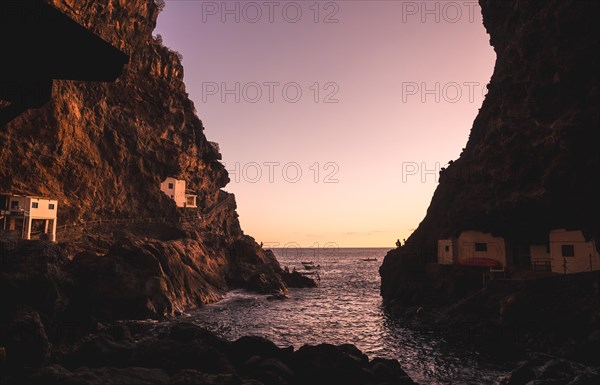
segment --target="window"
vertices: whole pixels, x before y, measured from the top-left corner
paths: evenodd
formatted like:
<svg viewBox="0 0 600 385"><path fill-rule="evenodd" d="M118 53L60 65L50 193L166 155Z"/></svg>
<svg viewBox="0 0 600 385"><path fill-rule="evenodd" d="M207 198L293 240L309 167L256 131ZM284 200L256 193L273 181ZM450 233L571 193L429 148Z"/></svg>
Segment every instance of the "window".
<svg viewBox="0 0 600 385"><path fill-rule="evenodd" d="M449 252L450 250L450 246L446 245L445 248L445 252Z"/></svg>
<svg viewBox="0 0 600 385"><path fill-rule="evenodd" d="M482 252L486 252L487 250L487 243L475 243L475 251Z"/></svg>
<svg viewBox="0 0 600 385"><path fill-rule="evenodd" d="M570 244L572 245L563 245L561 246L562 256L565 257L574 257L574 245Z"/></svg>
<svg viewBox="0 0 600 385"><path fill-rule="evenodd" d="M48 209L50 210L54 210L55 209L55 205L51 203L48 205Z"/></svg>
<svg viewBox="0 0 600 385"><path fill-rule="evenodd" d="M32 208L38 209L37 208L39 207L39 203L37 202L32 202Z"/></svg>
<svg viewBox="0 0 600 385"><path fill-rule="evenodd" d="M11 204L11 209L18 209L19 207L19 202L17 201L12 201Z"/></svg>
<svg viewBox="0 0 600 385"><path fill-rule="evenodd" d="M174 184L173 183L169 183L168 185L168 189L173 189L174 188Z"/></svg>

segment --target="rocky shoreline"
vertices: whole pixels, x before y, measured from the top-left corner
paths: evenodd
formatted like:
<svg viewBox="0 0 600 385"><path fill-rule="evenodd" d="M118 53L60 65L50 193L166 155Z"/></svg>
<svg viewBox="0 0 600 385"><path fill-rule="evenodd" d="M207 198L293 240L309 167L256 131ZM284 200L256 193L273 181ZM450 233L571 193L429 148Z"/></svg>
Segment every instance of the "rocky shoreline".
<svg viewBox="0 0 600 385"><path fill-rule="evenodd" d="M171 254L180 255L161 242L134 242L113 248L106 255L78 254L71 260L64 255L61 246L43 241L11 242L1 241L0 297L3 308L0 318L0 383L7 384L204 384L289 385L300 384L414 384L397 361L378 358L370 359L352 345L330 345L304 346L295 351L292 347L281 348L262 337L244 337L231 343L198 326L178 321L172 309L177 302L196 291L187 284L175 284L180 274L173 271L175 267L183 268ZM241 245L229 263L241 271L231 273L240 278L226 282L244 284L240 287L260 293L283 293L275 282L285 281L292 286L314 287L314 281L298 274L281 272L281 276L259 270L264 263L256 263L253 243ZM276 261L271 252L265 252L264 259ZM163 276L166 265L171 275ZM278 264L272 268L275 273L280 271ZM152 284L164 279L165 285Z"/></svg>
<svg viewBox="0 0 600 385"><path fill-rule="evenodd" d="M408 280L399 284L398 291L404 295L386 301L387 311L391 317L402 320L410 328L430 331L443 336L446 341L463 349L472 349L489 358L490 362L502 362L515 369L499 380L499 384L521 385L530 384L591 384L600 382L600 272L586 273L564 276L556 275L534 278L490 281L478 288L475 279L479 275L476 269L434 265L430 265L420 276L419 284Z"/></svg>
<svg viewBox="0 0 600 385"><path fill-rule="evenodd" d="M26 361L11 364L10 355L3 365L2 384L82 384L91 385L118 384L146 384L150 385L169 384L243 385L344 384L415 384L406 374L397 361L377 358L371 360L353 345L336 346L327 344L312 346L306 345L295 351L292 347L281 348L261 337L243 337L235 341L227 341L204 329L190 323L173 323L168 326L158 327L146 323L122 322L99 327L97 331L74 343L50 347L47 340L36 340L38 347L30 352Z"/></svg>

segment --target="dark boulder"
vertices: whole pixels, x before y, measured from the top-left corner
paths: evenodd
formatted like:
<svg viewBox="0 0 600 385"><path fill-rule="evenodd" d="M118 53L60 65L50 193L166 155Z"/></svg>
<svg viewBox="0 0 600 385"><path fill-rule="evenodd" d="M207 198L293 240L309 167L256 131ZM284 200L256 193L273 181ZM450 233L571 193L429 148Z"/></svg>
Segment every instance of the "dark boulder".
<svg viewBox="0 0 600 385"><path fill-rule="evenodd" d="M245 383L240 377L230 374L207 374L191 369L185 369L179 371L172 376L168 384L169 385L244 385Z"/></svg>
<svg viewBox="0 0 600 385"><path fill-rule="evenodd" d="M283 271L281 275L283 280L288 288L312 288L317 286L316 281L311 278L304 275L296 271L290 272Z"/></svg>
<svg viewBox="0 0 600 385"><path fill-rule="evenodd" d="M160 369L140 368L136 367L130 368L114 368L110 367L96 368L88 368L84 367L72 372L58 365L53 365L40 369L27 378L23 379L24 383L35 385L46 385L50 384L61 385L95 385L118 384L145 385L166 385L169 381L169 375Z"/></svg>
<svg viewBox="0 0 600 385"><path fill-rule="evenodd" d="M15 315L11 322L8 323L2 333L2 344L5 348L6 360L6 364L13 368L33 368L38 367L46 363L50 355L51 345L49 341L43 324L38 313L34 311L21 311Z"/></svg>
<svg viewBox="0 0 600 385"><path fill-rule="evenodd" d="M517 368L500 379L499 385L545 385L564 384L573 385L594 384L599 383L600 375L597 368L591 368L565 359L555 358L545 355L534 354L531 359L520 364Z"/></svg>
<svg viewBox="0 0 600 385"><path fill-rule="evenodd" d="M7 241L0 241L0 302L2 306L2 312L0 312L0 323L9 321L13 315L21 309L33 309L50 321L63 312L69 301L67 294L72 283L64 268L69 261L57 245L44 241L13 242Z"/></svg>
<svg viewBox="0 0 600 385"><path fill-rule="evenodd" d="M406 372L402 368L399 362L396 360L380 358L375 358L370 363L370 367L377 381L383 383L410 384L414 384Z"/></svg>
<svg viewBox="0 0 600 385"><path fill-rule="evenodd" d="M149 338L138 343L131 360L130 365L133 366L159 368L163 369L170 373L173 373L181 369L193 369L210 374L236 374L236 370L228 358L225 352L215 347L206 344L200 340L196 340L184 342L162 339Z"/></svg>
<svg viewBox="0 0 600 385"><path fill-rule="evenodd" d="M77 254L69 267L71 272L75 278L78 290L74 293L73 306L78 308L75 312L89 315L93 315L101 319L141 319L169 315L173 312L172 304L168 296L171 292L169 282L165 277L160 261L144 247L132 244L113 247L106 256L88 252Z"/></svg>
<svg viewBox="0 0 600 385"><path fill-rule="evenodd" d="M65 367L70 369L74 369L85 366L90 367L102 367L106 366L119 367L126 367L131 362L132 356L136 346L133 342L125 341L116 341L111 335L105 334L99 334L86 337L80 341L72 351L64 355L62 362Z"/></svg>
<svg viewBox="0 0 600 385"><path fill-rule="evenodd" d="M328 344L321 344L316 346L306 345L302 347L294 353L293 358L292 367L296 376L294 384L341 384L348 385L369 383L374 377L372 373L368 370L368 361L366 365L362 359L344 349Z"/></svg>
<svg viewBox="0 0 600 385"><path fill-rule="evenodd" d="M274 358L282 360L284 362L288 362L292 355L293 349L292 347L284 348L280 348L271 341L259 336L244 336L233 342L230 347L229 354L232 360L237 364L245 363L249 359L254 356L257 356L264 359L269 358Z"/></svg>
<svg viewBox="0 0 600 385"><path fill-rule="evenodd" d="M500 385L524 385L528 383L536 378L536 373L531 365L527 363L521 365L516 369L511 372L505 376L499 381Z"/></svg>
<svg viewBox="0 0 600 385"><path fill-rule="evenodd" d="M203 328L191 323L185 322L177 322L169 328L168 335L171 340L185 343L193 341L197 343L201 343L207 346L214 347L222 351L226 350L230 343L227 341L219 337L215 334Z"/></svg>
<svg viewBox="0 0 600 385"><path fill-rule="evenodd" d="M568 380L573 379L576 375L577 369L574 364L568 361L560 359L553 359L545 364L541 369L541 373L537 378L541 380L555 379Z"/></svg>
<svg viewBox="0 0 600 385"><path fill-rule="evenodd" d="M249 378L257 380L266 385L287 385L294 379L294 373L286 364L275 358L270 358L264 359L259 356L252 356L240 368L242 374L245 378Z"/></svg>

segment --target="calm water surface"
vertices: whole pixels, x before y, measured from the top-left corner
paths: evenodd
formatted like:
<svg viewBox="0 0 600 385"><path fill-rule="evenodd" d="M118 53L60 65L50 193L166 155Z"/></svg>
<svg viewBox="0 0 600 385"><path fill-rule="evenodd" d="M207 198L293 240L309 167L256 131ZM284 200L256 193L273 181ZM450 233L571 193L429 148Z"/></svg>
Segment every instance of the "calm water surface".
<svg viewBox="0 0 600 385"><path fill-rule="evenodd" d="M274 249L275 254L282 265L290 268L303 269L301 261L311 261L320 266L319 275L321 280L318 289L290 289L287 300L270 302L265 296L239 291L230 292L223 301L197 310L187 315L191 321L212 330L229 339L235 339L244 335L256 335L266 337L281 346L293 346L297 348L305 344L315 344L326 342L334 344L353 343L372 358L376 356L398 359L411 378L422 384L494 384L502 372L500 368L488 362L476 352L459 350L448 344L439 336L434 333L410 330L397 321L389 318L383 310L379 292L380 278L377 271L388 249L340 249L334 250L296 249ZM377 258L377 261L366 262L364 258Z"/></svg>

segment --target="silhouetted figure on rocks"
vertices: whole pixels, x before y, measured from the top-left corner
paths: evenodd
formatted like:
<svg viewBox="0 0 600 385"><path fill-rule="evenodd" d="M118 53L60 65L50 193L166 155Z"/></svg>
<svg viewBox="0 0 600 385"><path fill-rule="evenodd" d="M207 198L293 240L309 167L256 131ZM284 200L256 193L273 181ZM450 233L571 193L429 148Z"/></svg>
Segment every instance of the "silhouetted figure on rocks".
<svg viewBox="0 0 600 385"><path fill-rule="evenodd" d="M401 241L398 239L397 238L396 245L399 249L401 246Z"/></svg>

